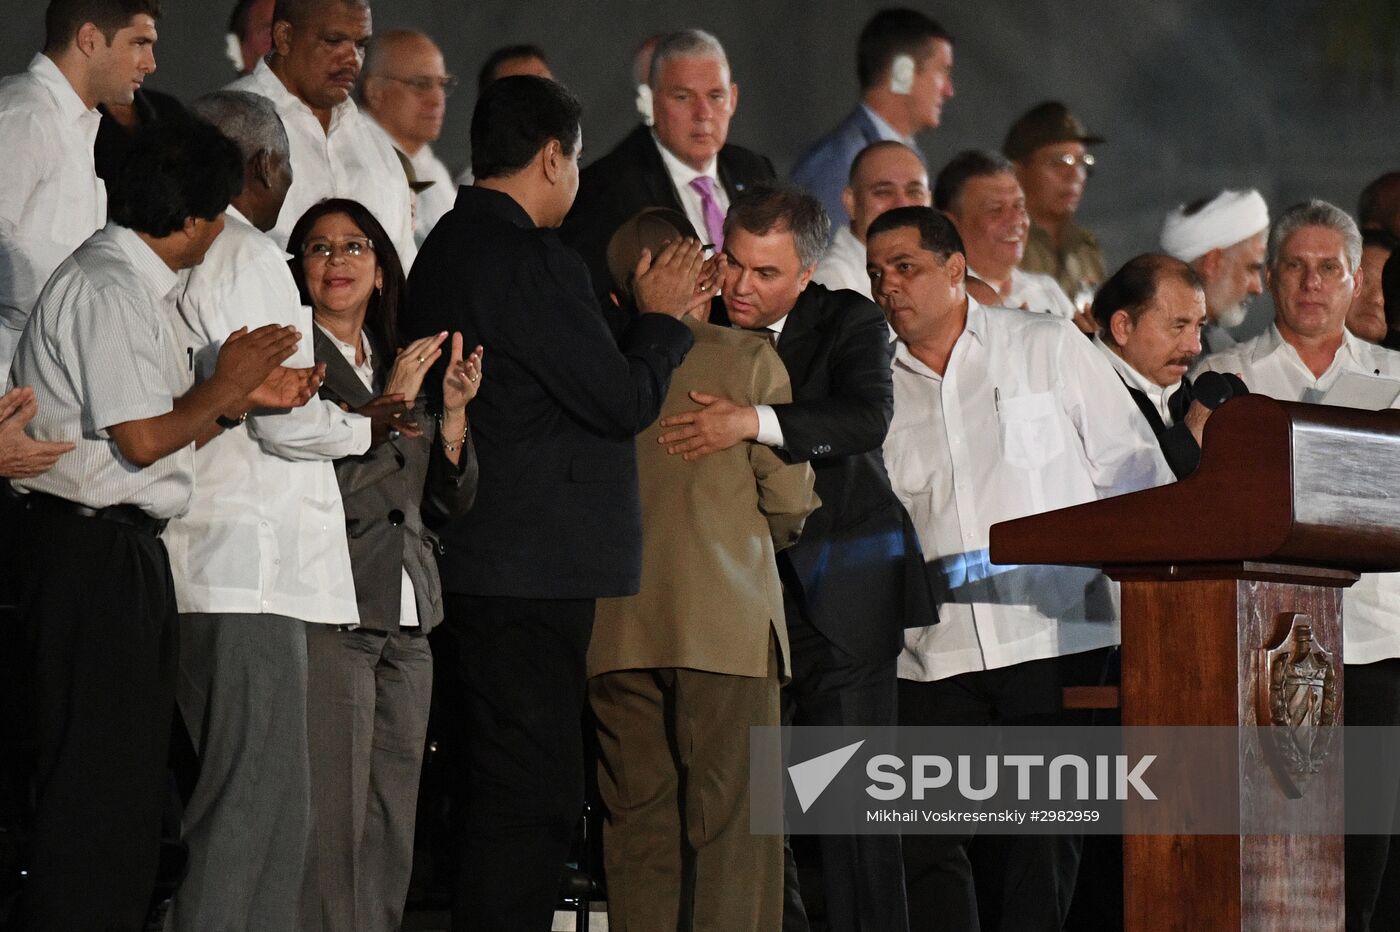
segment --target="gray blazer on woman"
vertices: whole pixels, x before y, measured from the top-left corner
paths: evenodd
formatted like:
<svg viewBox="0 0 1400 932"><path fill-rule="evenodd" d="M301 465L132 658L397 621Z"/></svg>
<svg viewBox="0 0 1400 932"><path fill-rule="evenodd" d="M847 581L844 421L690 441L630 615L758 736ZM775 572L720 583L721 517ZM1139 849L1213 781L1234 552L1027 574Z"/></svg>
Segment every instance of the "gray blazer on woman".
<svg viewBox="0 0 1400 932"><path fill-rule="evenodd" d="M415 591L419 624L424 634L443 618L442 591L436 558L439 542L432 530L471 508L477 487L478 465L469 436L458 467L453 465L442 452L436 420L427 416L420 397L413 414L425 434L418 438L401 437L372 447L363 455L342 458L334 464L343 500L350 556L362 628L399 631L402 568L406 568ZM369 391L337 347L317 328L314 334L315 361L326 363L326 376L319 397L357 409L379 393ZM375 344L375 385L382 385L387 377L392 355Z"/></svg>

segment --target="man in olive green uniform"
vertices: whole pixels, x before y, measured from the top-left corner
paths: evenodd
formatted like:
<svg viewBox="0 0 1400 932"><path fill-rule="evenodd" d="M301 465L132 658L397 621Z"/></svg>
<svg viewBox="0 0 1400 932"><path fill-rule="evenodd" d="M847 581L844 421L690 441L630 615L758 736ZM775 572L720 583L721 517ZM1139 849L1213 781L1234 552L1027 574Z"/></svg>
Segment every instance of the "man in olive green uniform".
<svg viewBox="0 0 1400 932"><path fill-rule="evenodd" d="M1105 278L1104 260L1094 234L1072 222L1095 160L1086 147L1104 142L1103 138L1090 133L1082 122L1061 102L1045 101L1025 113L1010 127L1002 152L1014 163L1017 177L1024 192L1032 225L1020 268L1026 271L1051 275L1079 309L1092 300L1092 292Z"/></svg>

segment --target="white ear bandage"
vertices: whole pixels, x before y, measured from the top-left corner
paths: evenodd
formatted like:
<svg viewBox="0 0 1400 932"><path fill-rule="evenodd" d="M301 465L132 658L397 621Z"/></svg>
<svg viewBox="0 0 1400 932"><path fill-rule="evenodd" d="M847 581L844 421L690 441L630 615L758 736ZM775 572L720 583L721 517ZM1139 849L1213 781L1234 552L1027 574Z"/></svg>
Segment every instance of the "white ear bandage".
<svg viewBox="0 0 1400 932"><path fill-rule="evenodd" d="M912 90L916 68L914 60L910 55L897 55L891 63L889 88L892 93L900 95L909 95Z"/></svg>

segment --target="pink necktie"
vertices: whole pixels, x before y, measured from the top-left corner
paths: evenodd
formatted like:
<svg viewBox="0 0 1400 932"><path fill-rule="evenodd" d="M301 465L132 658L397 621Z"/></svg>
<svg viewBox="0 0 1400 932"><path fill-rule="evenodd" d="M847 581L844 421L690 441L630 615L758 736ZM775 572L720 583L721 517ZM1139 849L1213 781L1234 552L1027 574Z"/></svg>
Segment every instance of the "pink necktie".
<svg viewBox="0 0 1400 932"><path fill-rule="evenodd" d="M714 193L714 179L702 175L689 182L691 188L700 194L702 211L705 224L711 242L717 251L721 250L723 245L723 235L724 213L721 209Z"/></svg>

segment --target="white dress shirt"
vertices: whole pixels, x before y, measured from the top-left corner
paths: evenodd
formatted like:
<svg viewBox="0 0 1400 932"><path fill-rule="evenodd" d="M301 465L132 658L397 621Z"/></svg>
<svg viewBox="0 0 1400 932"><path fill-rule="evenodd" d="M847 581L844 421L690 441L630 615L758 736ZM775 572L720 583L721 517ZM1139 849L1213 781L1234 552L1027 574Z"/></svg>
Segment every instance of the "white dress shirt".
<svg viewBox="0 0 1400 932"><path fill-rule="evenodd" d="M1344 372L1400 379L1400 353L1363 341L1344 329L1342 343L1327 370L1316 378L1292 346L1283 339L1275 324L1261 335L1203 360L1196 371L1216 371L1238 374L1250 390L1279 400L1317 403ZM1343 590L1344 638L1344 661L1349 664L1366 664L1400 656L1400 573L1364 574L1356 584Z"/></svg>
<svg viewBox="0 0 1400 932"><path fill-rule="evenodd" d="M337 348L369 392L375 392L373 355L370 341L366 340L362 331L359 348L345 342L318 322L316 326ZM411 579L405 567L401 567L401 594L399 623L401 627L419 627L415 590ZM363 353L363 362L356 362L356 356Z"/></svg>
<svg viewBox="0 0 1400 932"><path fill-rule="evenodd" d="M893 365L894 414L883 452L892 487L912 518L932 573L941 624L907 631L897 670L902 679L928 681L1109 646L1119 643L1117 587L1098 570L1059 566L993 565L988 555L989 529L995 523L1159 485L1174 479L1150 429L1111 368L1075 327L1055 318L980 306L970 298L967 321L942 378L922 363L899 340Z"/></svg>
<svg viewBox="0 0 1400 932"><path fill-rule="evenodd" d="M712 158L703 171L697 171L683 162L663 146L653 131L652 135L666 170L686 215L702 241L708 241L710 235L705 220L700 193L691 187L691 182L698 177L705 176L712 178L714 197L722 213L727 213L730 203L728 194L717 175L717 158Z"/></svg>
<svg viewBox="0 0 1400 932"><path fill-rule="evenodd" d="M16 351L10 383L34 387L39 409L27 432L37 440L73 442L76 446L43 475L14 481L20 488L45 493L95 508L131 503L154 518L171 518L186 510L194 483L194 446L193 442L141 469L125 459L108 431L111 426L167 414L192 383L183 346L176 338L174 296L180 278L134 231L110 223L87 240L57 268L40 295Z"/></svg>
<svg viewBox="0 0 1400 932"><path fill-rule="evenodd" d="M422 191L418 195L414 235L417 245L421 245L438 221L454 206L457 194L457 186L447 168L434 154L430 146L424 145L416 155L408 156L416 177L420 182L433 181L433 186Z"/></svg>
<svg viewBox="0 0 1400 932"><path fill-rule="evenodd" d="M1045 313L1071 320L1077 312L1073 304L1053 277L1045 274L1024 271L1019 268L1013 268L1009 293L1004 297L1004 306L1020 309L1023 305L1025 310L1038 313ZM990 284L990 279L971 269L970 274Z"/></svg>
<svg viewBox="0 0 1400 932"><path fill-rule="evenodd" d="M1139 372L1122 357L1111 349L1099 334L1095 334L1091 340L1103 353L1128 387L1142 391L1153 404L1166 426L1173 426L1174 421L1169 409L1169 399L1181 388L1181 381L1165 387L1159 385Z"/></svg>
<svg viewBox="0 0 1400 932"><path fill-rule="evenodd" d="M359 624L340 493L331 459L365 452L370 442L369 420L314 397L307 405L287 411L250 416L243 427L223 431L195 453L196 488L187 513L170 523L163 535L170 559L179 610L184 613L275 614L316 623ZM211 376L227 335L242 326L252 330L266 324L295 325L303 337L297 353L284 364L297 368L314 365L310 311L301 302L283 250L231 206L224 229L199 265L190 271L177 299L181 354L191 360L200 382Z"/></svg>
<svg viewBox="0 0 1400 932"><path fill-rule="evenodd" d="M97 110L88 108L53 61L41 53L33 58L26 72L0 80L0 139L4 154L0 161L0 384L4 381L27 318L48 278L64 259L105 223L107 203L105 184L96 176L93 149L101 118Z"/></svg>
<svg viewBox="0 0 1400 932"><path fill-rule="evenodd" d="M841 226L836 230L831 242L813 274L813 280L831 289L846 289L854 291L872 300L871 284L867 269L867 257L866 246L856 238L848 226Z"/></svg>
<svg viewBox="0 0 1400 932"><path fill-rule="evenodd" d="M284 250L296 221L314 204L328 198L351 198L366 206L389 234L406 274L416 254L411 198L404 171L386 134L350 98L333 108L328 131L305 103L289 92L265 61L260 61L253 73L230 84L227 89L252 92L272 101L283 121L290 142L293 182L271 236Z"/></svg>

